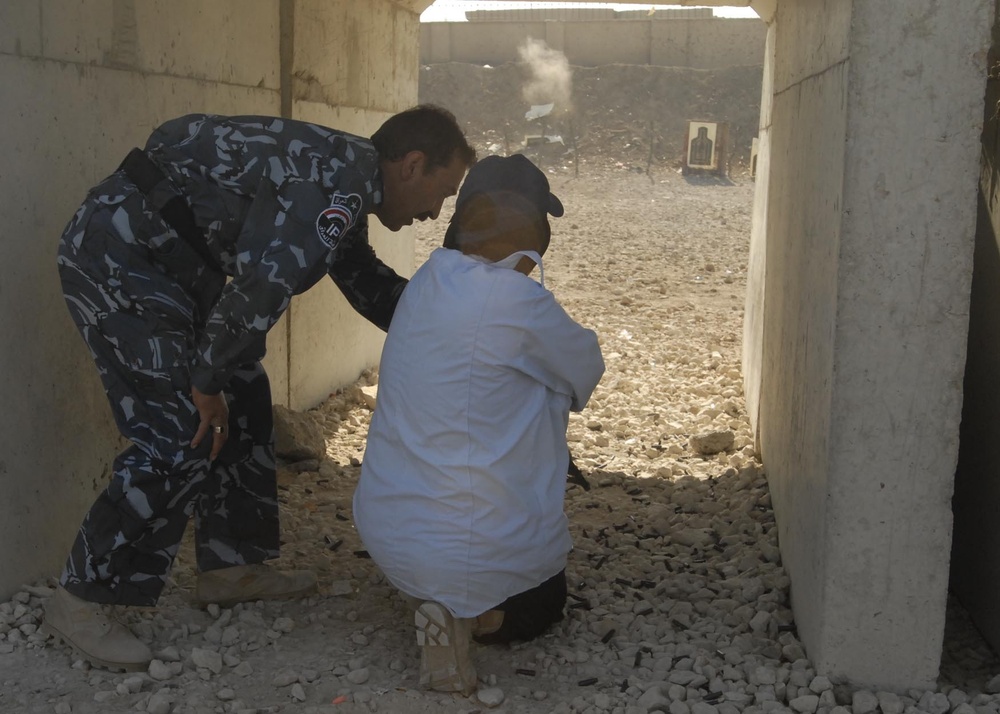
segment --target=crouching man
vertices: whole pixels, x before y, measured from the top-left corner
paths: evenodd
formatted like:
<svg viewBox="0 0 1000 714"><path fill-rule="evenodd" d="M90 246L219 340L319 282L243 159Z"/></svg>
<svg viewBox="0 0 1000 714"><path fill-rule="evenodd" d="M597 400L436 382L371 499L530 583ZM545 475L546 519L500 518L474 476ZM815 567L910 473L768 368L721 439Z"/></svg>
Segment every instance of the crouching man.
<svg viewBox="0 0 1000 714"><path fill-rule="evenodd" d="M542 172L523 156L488 157L474 165L460 190L443 248L436 249L404 289L389 329L381 361L378 403L370 428L361 476L354 497L355 523L367 549L387 577L415 607L417 642L422 647L421 686L469 694L476 689L476 673L469 653L470 639L486 644L533 639L562 618L567 594L565 568L572 543L563 506L568 460L566 433L569 410L581 411L603 374L604 364L596 334L573 321L544 286L542 259L550 240L549 214L559 217L564 211ZM540 283L528 276L537 266Z"/></svg>

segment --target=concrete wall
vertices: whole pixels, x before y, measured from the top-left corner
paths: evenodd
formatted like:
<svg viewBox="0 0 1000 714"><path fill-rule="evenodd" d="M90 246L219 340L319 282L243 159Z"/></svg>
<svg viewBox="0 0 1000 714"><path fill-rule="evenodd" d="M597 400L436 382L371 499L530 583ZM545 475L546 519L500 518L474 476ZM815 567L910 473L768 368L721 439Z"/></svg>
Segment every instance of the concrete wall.
<svg viewBox="0 0 1000 714"><path fill-rule="evenodd" d="M943 636L951 526L950 500L957 449L975 217L976 162L990 8L978 0L956 0L945 13L934 0L894 3L865 0L779 0L774 20L773 79L769 144L766 205L757 201L752 247L765 269L752 272L748 297L761 329L748 331L748 362L759 364L759 384L749 370L747 392L757 396L756 430L769 477L799 633L819 671L860 684L891 689L934 686Z"/></svg>
<svg viewBox="0 0 1000 714"><path fill-rule="evenodd" d="M422 63L461 62L495 65L518 60L517 48L529 37L543 40L551 47L565 53L570 64L578 66L597 66L616 63L687 67L704 69L761 64L766 29L763 22L753 19L691 19L687 20L624 20L557 22L552 21L441 23L423 23L420 29L420 57Z"/></svg>
<svg viewBox="0 0 1000 714"><path fill-rule="evenodd" d="M0 416L0 599L22 583L58 572L82 516L106 481L109 463L121 447L95 369L63 303L55 266L56 240L89 186L114 169L129 148L141 144L158 122L190 111L277 114L323 122L367 136L391 113L416 103L418 15L428 2L290 0L81 0L5 0L0 6L0 153L5 161L0 176L0 241L6 258L0 265L0 334L7 336L0 357L0 400L9 406ZM382 334L354 314L331 283L296 300L270 337L267 361L277 402L301 409L315 404L378 359ZM407 234L389 234L374 221L373 242L381 256L406 275L412 270L412 243Z"/></svg>
<svg viewBox="0 0 1000 714"><path fill-rule="evenodd" d="M1000 122L996 110L1000 97L1000 79L991 73L986 92L979 208L975 250L968 345L958 467L953 501L954 527L951 572L951 585L983 634L995 650L1000 650L1000 610L996 607L1000 594L1000 530L996 526L996 515L1000 509L1000 372L1000 321L997 308L1000 303ZM1000 58L1000 24L995 19L988 67L994 67Z"/></svg>

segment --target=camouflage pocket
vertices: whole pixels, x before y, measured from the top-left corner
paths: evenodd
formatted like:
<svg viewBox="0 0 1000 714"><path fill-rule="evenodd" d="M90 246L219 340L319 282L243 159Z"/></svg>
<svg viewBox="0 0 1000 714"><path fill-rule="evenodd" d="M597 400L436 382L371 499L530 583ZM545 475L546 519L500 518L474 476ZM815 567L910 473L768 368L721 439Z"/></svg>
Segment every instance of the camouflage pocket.
<svg viewBox="0 0 1000 714"><path fill-rule="evenodd" d="M191 349L186 334L178 331L155 331L140 317L126 312L116 312L104 316L99 323L100 330L113 348L119 363L128 373L136 392L164 396L180 392L186 394L189 388L188 359Z"/></svg>

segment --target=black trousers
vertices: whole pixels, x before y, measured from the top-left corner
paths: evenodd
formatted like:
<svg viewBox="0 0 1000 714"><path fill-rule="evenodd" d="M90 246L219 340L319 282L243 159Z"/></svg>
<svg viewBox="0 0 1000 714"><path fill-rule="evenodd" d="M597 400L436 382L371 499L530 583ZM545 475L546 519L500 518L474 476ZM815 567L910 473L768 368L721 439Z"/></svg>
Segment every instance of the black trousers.
<svg viewBox="0 0 1000 714"><path fill-rule="evenodd" d="M493 609L504 612L503 624L496 632L473 637L476 642L484 645L509 643L515 641L529 641L541 635L553 624L562 620L567 597L567 587L565 569L536 587L511 597Z"/></svg>

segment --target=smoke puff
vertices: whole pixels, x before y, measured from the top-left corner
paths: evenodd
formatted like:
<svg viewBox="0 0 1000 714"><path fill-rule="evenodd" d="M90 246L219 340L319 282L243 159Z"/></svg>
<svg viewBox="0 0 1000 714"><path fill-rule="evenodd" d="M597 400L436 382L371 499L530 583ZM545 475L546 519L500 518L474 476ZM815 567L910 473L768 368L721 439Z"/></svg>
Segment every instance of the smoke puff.
<svg viewBox="0 0 1000 714"><path fill-rule="evenodd" d="M572 74L567 58L562 52L551 48L543 41L529 37L526 42L518 48L521 61L528 65L530 76L522 91L524 99L531 104L554 103L557 111L567 111L571 109L572 86L571 82Z"/></svg>

